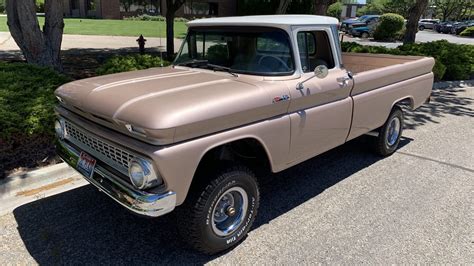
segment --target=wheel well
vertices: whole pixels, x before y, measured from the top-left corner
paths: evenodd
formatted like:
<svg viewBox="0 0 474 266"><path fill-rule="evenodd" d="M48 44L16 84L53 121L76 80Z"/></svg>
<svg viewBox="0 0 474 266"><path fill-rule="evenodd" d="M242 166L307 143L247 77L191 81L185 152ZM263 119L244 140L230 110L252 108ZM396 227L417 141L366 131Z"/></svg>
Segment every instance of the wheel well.
<svg viewBox="0 0 474 266"><path fill-rule="evenodd" d="M394 106L393 104L392 109L396 107L410 107L408 108L413 109L414 107L414 102L412 98L411 97L407 97L405 98L400 100L394 103Z"/></svg>
<svg viewBox="0 0 474 266"><path fill-rule="evenodd" d="M253 138L245 138L217 146L206 152L206 153L202 158L197 168L191 187L195 185L196 179L200 181L206 181L215 171L219 171L223 167L232 163L236 163L241 164L249 168L258 176L264 176L271 172L271 164L268 155L261 142Z"/></svg>

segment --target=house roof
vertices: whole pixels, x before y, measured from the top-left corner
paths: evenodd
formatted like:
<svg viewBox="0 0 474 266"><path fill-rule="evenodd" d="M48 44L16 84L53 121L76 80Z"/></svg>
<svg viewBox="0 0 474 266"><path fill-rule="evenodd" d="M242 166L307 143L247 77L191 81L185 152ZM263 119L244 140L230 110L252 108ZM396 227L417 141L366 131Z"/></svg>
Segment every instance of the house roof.
<svg viewBox="0 0 474 266"><path fill-rule="evenodd" d="M199 19L188 22L187 25L191 27L196 26L213 26L217 25L228 26L240 25L245 26L269 26L286 27L296 25L335 25L339 23L337 19L332 17L311 15L261 15L257 16L247 16L225 17L211 18Z"/></svg>

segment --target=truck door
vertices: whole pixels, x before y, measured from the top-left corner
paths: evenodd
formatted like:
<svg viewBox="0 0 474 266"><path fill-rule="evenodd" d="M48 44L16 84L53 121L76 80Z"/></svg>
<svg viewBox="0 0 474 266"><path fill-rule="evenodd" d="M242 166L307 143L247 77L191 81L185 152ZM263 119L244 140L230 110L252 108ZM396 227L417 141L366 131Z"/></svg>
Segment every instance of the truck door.
<svg viewBox="0 0 474 266"><path fill-rule="evenodd" d="M350 94L353 83L350 75L345 69L341 68L339 46L337 34L333 34L330 27L321 27L319 28L301 28L294 31L293 37L296 42L296 64L302 74L300 79L289 82L291 98L289 109L291 128L290 164L300 162L344 143L350 128L352 112L352 101ZM321 79L316 77L308 79L314 76L314 69L319 65L324 65L328 67L328 75ZM308 80L299 88L298 83L304 80Z"/></svg>

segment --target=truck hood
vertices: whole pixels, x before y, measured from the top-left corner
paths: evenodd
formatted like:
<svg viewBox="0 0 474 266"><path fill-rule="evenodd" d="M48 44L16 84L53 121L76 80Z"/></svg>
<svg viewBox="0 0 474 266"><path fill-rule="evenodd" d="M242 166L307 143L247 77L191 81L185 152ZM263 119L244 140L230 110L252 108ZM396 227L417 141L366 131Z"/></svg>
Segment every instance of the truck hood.
<svg viewBox="0 0 474 266"><path fill-rule="evenodd" d="M279 105L272 104L272 97L256 82L251 83L223 72L216 73L195 69L179 69L171 67L166 67L102 76L72 82L64 85L57 89L55 93L66 109L99 123L155 144L167 144L237 126L277 115L287 111ZM137 129L135 133L131 128Z"/></svg>

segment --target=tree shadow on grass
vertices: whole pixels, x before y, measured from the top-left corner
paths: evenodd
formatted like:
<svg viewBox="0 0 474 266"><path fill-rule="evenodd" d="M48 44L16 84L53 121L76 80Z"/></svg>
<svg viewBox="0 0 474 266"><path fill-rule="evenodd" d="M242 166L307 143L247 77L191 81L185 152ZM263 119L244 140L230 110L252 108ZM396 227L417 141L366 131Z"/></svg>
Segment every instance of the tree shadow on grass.
<svg viewBox="0 0 474 266"><path fill-rule="evenodd" d="M133 215L91 186L87 186L21 206L14 210L14 214L20 235L31 256L40 264L151 264L204 263L222 255L207 256L193 251L181 241L176 228L176 217L174 213L155 219L147 219ZM370 137L363 137L355 140L324 154L278 174L274 174L261 180L261 205L254 229L265 224L307 201L317 196L325 190L361 170L382 159L370 153L367 141ZM401 145L407 145L411 139L402 139Z"/></svg>
<svg viewBox="0 0 474 266"><path fill-rule="evenodd" d="M427 123L440 123L438 118L444 117L447 115L474 117L474 109L470 108L474 103L474 99L467 97L459 96L460 93L474 88L461 88L459 82L450 82L445 88L433 89L431 96L431 102L423 104L421 107L413 111L405 110L405 119L404 124L406 129L415 129Z"/></svg>

